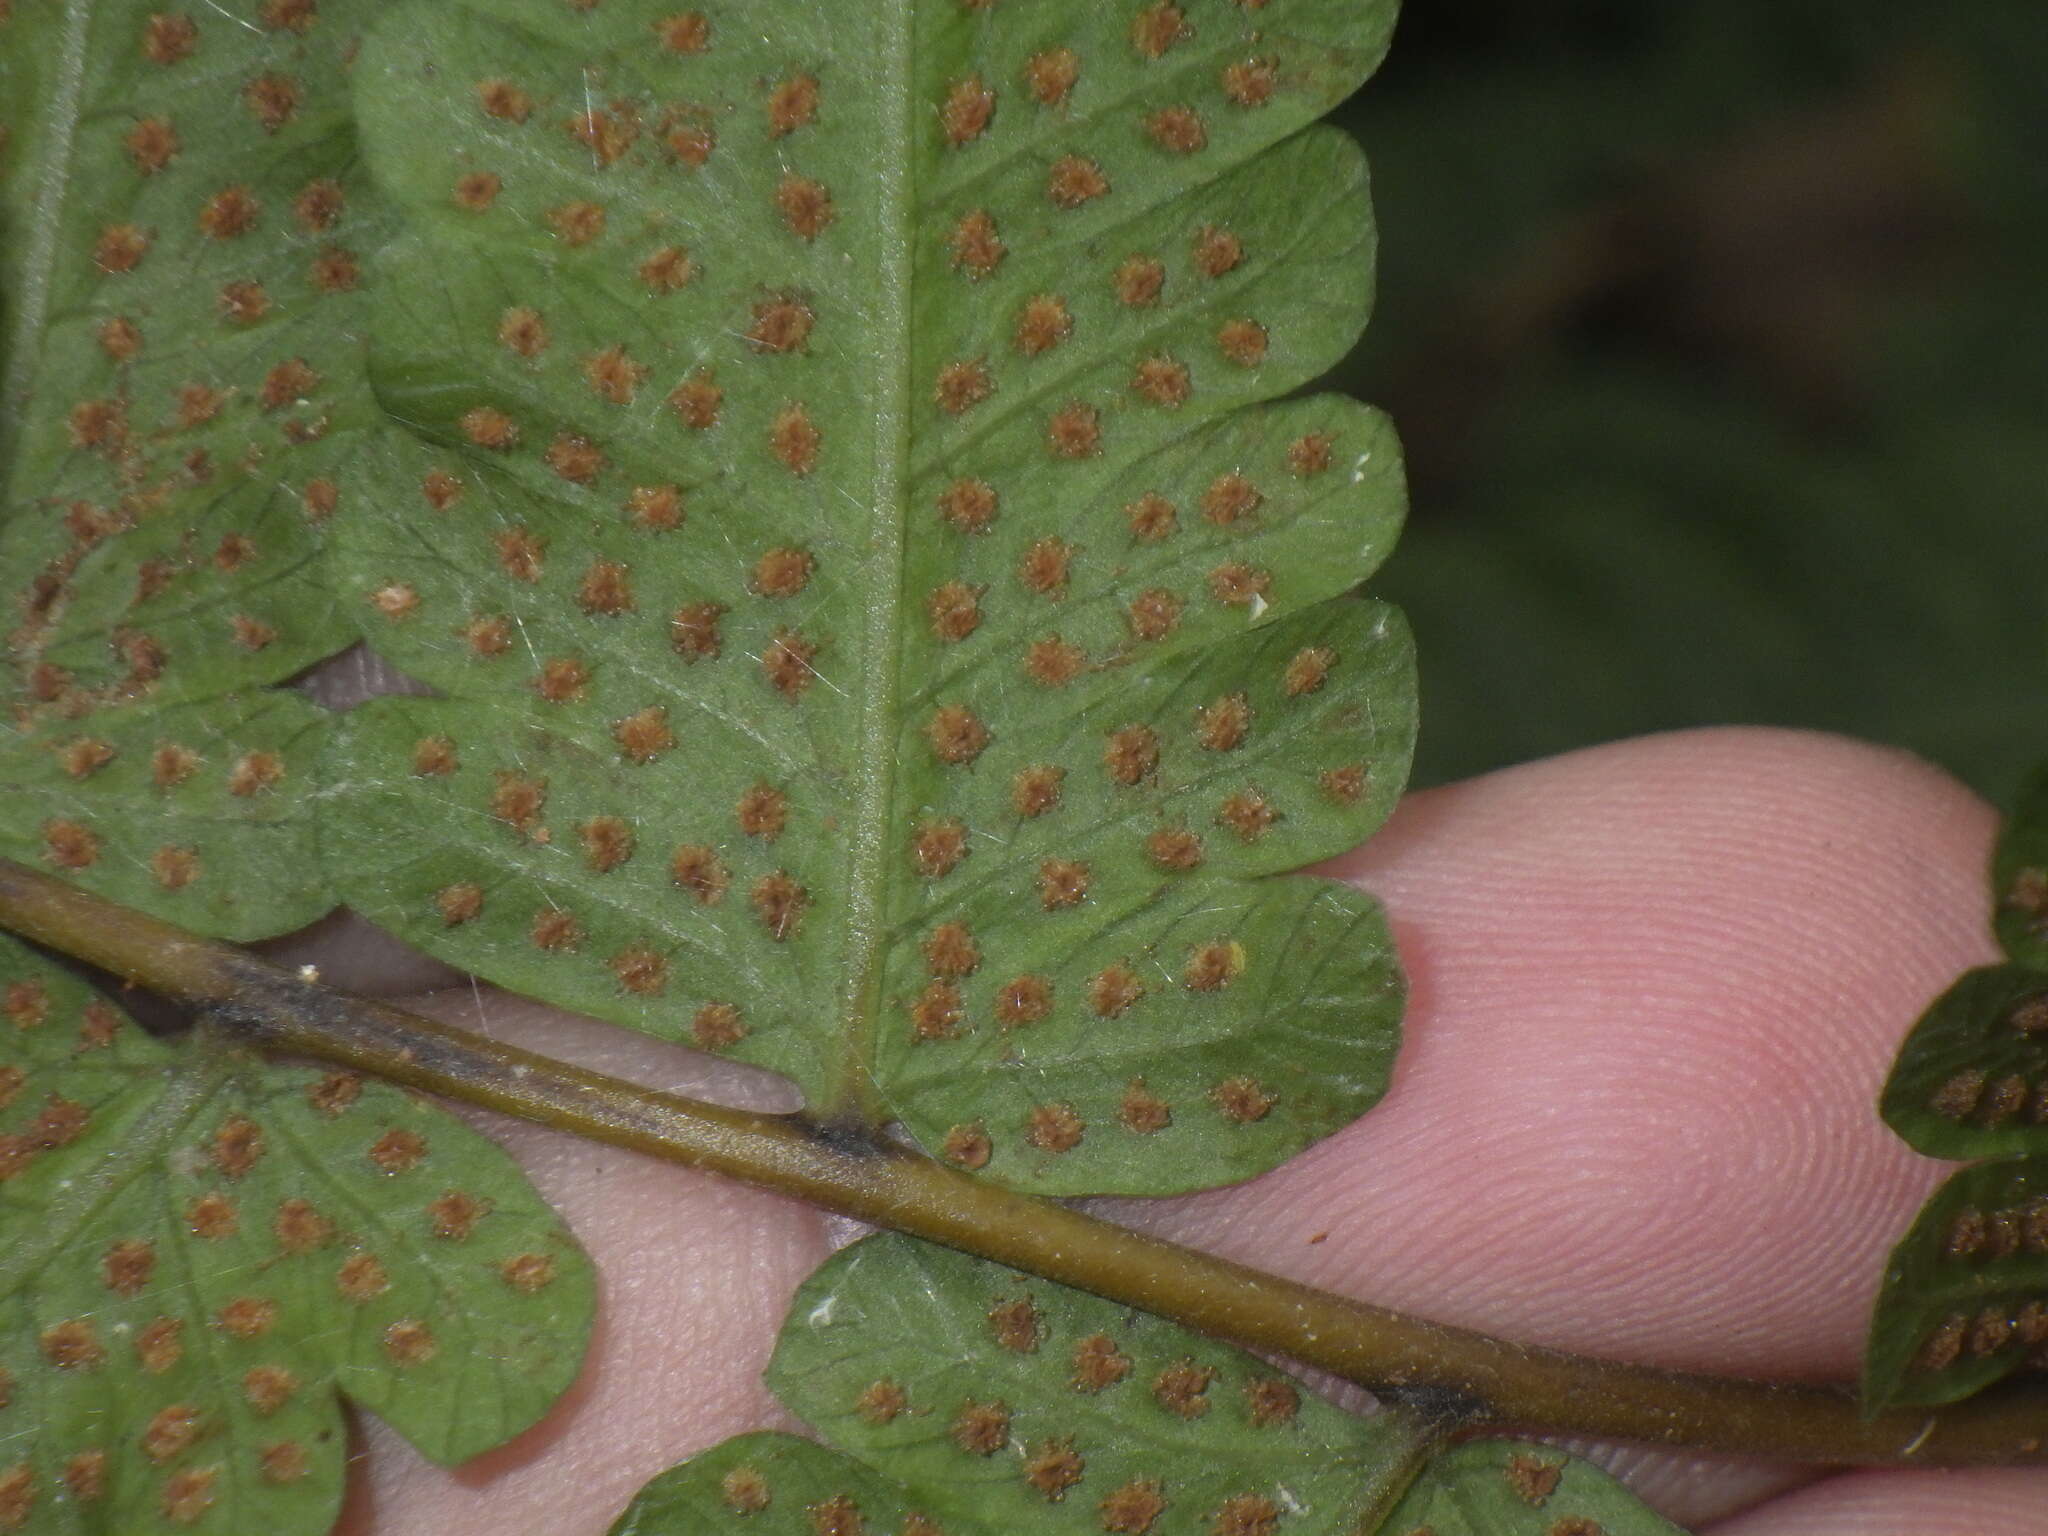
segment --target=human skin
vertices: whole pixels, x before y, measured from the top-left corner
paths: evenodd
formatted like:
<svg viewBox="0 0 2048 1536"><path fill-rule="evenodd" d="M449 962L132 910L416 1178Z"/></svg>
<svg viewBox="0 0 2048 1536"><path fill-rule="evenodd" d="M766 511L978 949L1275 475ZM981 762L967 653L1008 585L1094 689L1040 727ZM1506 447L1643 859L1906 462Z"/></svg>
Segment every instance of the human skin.
<svg viewBox="0 0 2048 1536"><path fill-rule="evenodd" d="M1688 1369L1806 1380L1851 1379L1884 1254L1944 1171L1885 1132L1871 1107L1893 1052L1920 1009L1964 967L1991 959L1984 869L1996 819L1970 792L1916 759L1832 737L1720 729L1655 737L1584 751L1412 796L1372 843L1323 867L1385 900L1412 984L1407 1040L1390 1094L1369 1116L1261 1180L1199 1196L1113 1203L1118 1219L1334 1290L1517 1339ZM668 1464L740 1430L790 1423L757 1382L789 1294L848 1227L786 1200L527 1126L493 1122L589 1247L604 1277L602 1320L584 1377L548 1419L508 1447L451 1472L429 1467L374 1423L362 1435L343 1536L600 1536L641 1483ZM1818 1472L1623 1448L1595 1452L1690 1529L1725 1536L2036 1536L2048 1533L2048 1471ZM469 989L438 994L428 1006L523 1044L671 1088L786 1109L787 1092L766 1077L520 1001Z"/></svg>

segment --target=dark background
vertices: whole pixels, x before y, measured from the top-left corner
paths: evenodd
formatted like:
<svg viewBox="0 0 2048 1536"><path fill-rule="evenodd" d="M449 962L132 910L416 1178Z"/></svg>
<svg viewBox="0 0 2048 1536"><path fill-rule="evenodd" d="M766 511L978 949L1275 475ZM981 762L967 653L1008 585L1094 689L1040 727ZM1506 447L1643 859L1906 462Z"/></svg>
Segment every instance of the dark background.
<svg viewBox="0 0 2048 1536"><path fill-rule="evenodd" d="M1390 409L1409 448L1414 509L1407 535L1373 589L1407 606L1419 633L1424 683L1419 785L1622 735L1693 724L1754 722L1830 728L1917 750L2002 802L2048 748L2048 4L2021 0L1410 0L1387 66L1340 115L1373 158L1381 235L1380 301L1370 334L1334 382Z"/></svg>

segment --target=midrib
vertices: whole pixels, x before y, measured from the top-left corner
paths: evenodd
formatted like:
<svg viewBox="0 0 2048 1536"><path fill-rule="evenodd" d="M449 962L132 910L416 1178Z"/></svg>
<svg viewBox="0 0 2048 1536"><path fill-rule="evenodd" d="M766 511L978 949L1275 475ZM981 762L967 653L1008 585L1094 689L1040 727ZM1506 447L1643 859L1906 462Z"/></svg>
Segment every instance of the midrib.
<svg viewBox="0 0 2048 1536"><path fill-rule="evenodd" d="M63 205L69 190L76 133L84 91L92 0L63 0L62 29L53 58L55 86L43 114L42 154L32 173L33 192L17 285L7 309L11 315L0 356L5 358L4 376L0 376L0 489L12 488L14 447L29 403L30 382L40 362L42 332L47 322L60 244ZM24 46L20 21L16 21L16 47Z"/></svg>
<svg viewBox="0 0 2048 1536"><path fill-rule="evenodd" d="M146 1113L78 1177L60 1186L60 1196L31 1223L21 1223L0 1262L0 1302L14 1296L31 1280L59 1271L63 1256L76 1251L78 1236L95 1214L153 1162L162 1157L233 1074L236 1066L218 1046L187 1053L199 1059L167 1070L166 1081Z"/></svg>
<svg viewBox="0 0 2048 1536"><path fill-rule="evenodd" d="M880 254L872 314L882 359L873 400L874 458L868 539L859 589L868 596L862 639L853 830L850 839L839 1055L830 1072L828 1102L811 1107L826 1119L879 1122L886 1117L870 1072L874 1032L879 1011L886 938L885 897L895 770L910 428L911 360L910 279L914 222L912 60L914 0L882 0L883 47L877 87L882 120L879 153Z"/></svg>

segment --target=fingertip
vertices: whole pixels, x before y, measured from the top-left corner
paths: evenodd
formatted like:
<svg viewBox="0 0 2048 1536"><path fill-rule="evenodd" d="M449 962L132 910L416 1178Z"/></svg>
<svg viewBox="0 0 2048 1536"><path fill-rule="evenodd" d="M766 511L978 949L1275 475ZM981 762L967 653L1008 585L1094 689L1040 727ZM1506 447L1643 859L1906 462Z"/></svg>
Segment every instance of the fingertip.
<svg viewBox="0 0 2048 1536"><path fill-rule="evenodd" d="M1963 967L1990 957L1984 867L1994 817L1968 790L1908 755L1809 732L1718 730L1646 738L1521 767L1414 797L1380 840L1324 870L1358 880L1386 900L1414 983L1405 1048L1392 1093L1370 1116L1264 1181L1186 1201L1163 1219L1199 1239L1332 1287L1532 1341L1677 1365L1801 1378L1851 1373L1883 1255L1940 1171L1885 1132L1873 1106L1891 1056L1919 1009Z"/></svg>

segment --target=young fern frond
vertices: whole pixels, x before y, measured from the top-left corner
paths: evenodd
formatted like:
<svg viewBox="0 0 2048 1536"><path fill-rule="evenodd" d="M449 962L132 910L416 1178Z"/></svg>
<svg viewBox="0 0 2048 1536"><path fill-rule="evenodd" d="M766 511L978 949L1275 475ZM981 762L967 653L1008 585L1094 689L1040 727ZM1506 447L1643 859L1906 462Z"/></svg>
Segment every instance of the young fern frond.
<svg viewBox="0 0 2048 1536"><path fill-rule="evenodd" d="M329 867L349 904L438 956L523 993L787 1074L821 1115L903 1125L927 1151L1007 1184L1049 1193L1167 1193L1251 1176L1354 1118L1385 1089L1402 984L1375 904L1339 883L1266 877L1352 846L1384 818L1404 778L1414 730L1412 655L1398 614L1351 594L1390 547L1403 507L1398 449L1382 417L1332 395L1261 405L1333 364L1365 322L1373 238L1357 149L1314 120L1378 61L1391 5L961 7L950 0L694 12L531 1L404 6L379 24L356 73L366 149L406 228L380 264L373 367L384 403L419 435L400 455L402 496L343 528L341 564L378 649L444 697L377 700L344 722L322 818Z"/></svg>
<svg viewBox="0 0 2048 1536"><path fill-rule="evenodd" d="M1993 925L2008 962L1967 972L1931 1005L1902 1045L1880 1101L1886 1124L1927 1156L1972 1161L1934 1193L1891 1254L1871 1325L1862 1386L1866 1410L1957 1401L2013 1374L2048 1365L2048 772L2036 771L2002 831L1991 869Z"/></svg>

